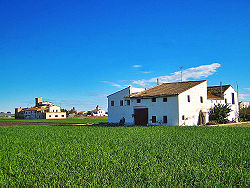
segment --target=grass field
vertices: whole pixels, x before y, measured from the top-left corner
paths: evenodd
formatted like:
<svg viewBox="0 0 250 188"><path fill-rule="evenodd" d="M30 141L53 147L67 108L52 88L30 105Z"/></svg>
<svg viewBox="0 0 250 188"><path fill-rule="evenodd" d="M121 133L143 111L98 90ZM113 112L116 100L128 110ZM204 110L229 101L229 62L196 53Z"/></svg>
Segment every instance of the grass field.
<svg viewBox="0 0 250 188"><path fill-rule="evenodd" d="M10 127L0 128L0 187L9 186L13 187L20 186L69 186L73 185L80 186L117 186L121 187L128 186L194 186L198 187L209 186L249 186L249 129L248 127L93 127L71 126L20 126L18 127Z"/></svg>
<svg viewBox="0 0 250 188"><path fill-rule="evenodd" d="M108 118L106 117L84 117L80 118L74 118L58 119L0 119L0 121L7 121L24 122L42 122L61 123L84 123L95 124L102 123L106 123L108 122Z"/></svg>

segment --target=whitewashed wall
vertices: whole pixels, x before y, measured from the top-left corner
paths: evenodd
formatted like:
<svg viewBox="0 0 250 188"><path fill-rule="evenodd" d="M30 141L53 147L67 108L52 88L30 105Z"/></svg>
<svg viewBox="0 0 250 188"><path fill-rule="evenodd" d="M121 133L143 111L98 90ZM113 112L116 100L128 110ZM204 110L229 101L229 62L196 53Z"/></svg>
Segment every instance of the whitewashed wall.
<svg viewBox="0 0 250 188"><path fill-rule="evenodd" d="M145 99L141 99L141 103L137 103L137 100L135 99L132 100L132 104L133 108L132 110L138 108L148 108L148 124L151 125L178 125L178 96L172 96L168 97L164 97L167 98L167 102L163 102L163 98L156 98L156 102L152 102L152 100L151 98ZM163 116L167 116L168 121L167 123L163 123ZM156 123L152 123L152 116L156 116Z"/></svg>
<svg viewBox="0 0 250 188"><path fill-rule="evenodd" d="M49 108L49 112L61 112L61 108L58 106L50 106Z"/></svg>
<svg viewBox="0 0 250 188"><path fill-rule="evenodd" d="M66 117L66 112L48 112L44 113L46 114L46 119L65 119Z"/></svg>
<svg viewBox="0 0 250 188"><path fill-rule="evenodd" d="M190 125L190 126L198 124L199 116L200 111L205 112L206 116L206 122L208 122L208 118L207 99L207 81L206 81L178 95L179 102L179 125ZM203 103L200 102L200 97L202 96L203 98ZM188 102L188 94L190 97L190 102ZM184 115L184 120L182 120L182 116Z"/></svg>
<svg viewBox="0 0 250 188"><path fill-rule="evenodd" d="M122 118L124 117L126 123L133 123L132 116L132 107L127 105L124 97L130 94L131 87L128 87L124 89L113 94L108 96L108 122L111 123L119 123ZM124 106L120 106L120 100L123 100ZM111 101L114 101L114 106L111 106Z"/></svg>
<svg viewBox="0 0 250 188"><path fill-rule="evenodd" d="M134 112L133 108L133 104L132 100L125 98L125 96L145 90L144 88L135 88L130 86L122 90L108 96L108 122L111 123L119 123L120 121L124 116L125 120L125 123L128 124L134 124L134 119L132 116L132 115ZM120 106L120 100L123 100L123 106ZM125 100L130 100L130 105L127 105L127 101ZM111 106L111 101L114 101L114 106Z"/></svg>

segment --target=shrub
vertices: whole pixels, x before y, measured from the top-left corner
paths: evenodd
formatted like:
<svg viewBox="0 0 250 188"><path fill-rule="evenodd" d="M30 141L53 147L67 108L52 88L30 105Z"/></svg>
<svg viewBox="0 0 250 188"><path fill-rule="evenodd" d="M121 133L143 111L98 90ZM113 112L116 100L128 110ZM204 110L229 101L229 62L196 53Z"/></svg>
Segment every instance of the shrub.
<svg viewBox="0 0 250 188"><path fill-rule="evenodd" d="M209 121L214 121L218 123L227 123L230 121L226 118L228 117L230 112L232 111L229 105L227 104L223 105L225 104L218 104L216 105L212 108L210 109L209 116Z"/></svg>

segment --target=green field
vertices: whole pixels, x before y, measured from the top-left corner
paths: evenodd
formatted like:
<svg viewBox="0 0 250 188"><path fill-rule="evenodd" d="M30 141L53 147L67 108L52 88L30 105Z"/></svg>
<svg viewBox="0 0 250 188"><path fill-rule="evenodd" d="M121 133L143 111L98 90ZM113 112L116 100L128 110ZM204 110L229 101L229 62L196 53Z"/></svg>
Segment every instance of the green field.
<svg viewBox="0 0 250 188"><path fill-rule="evenodd" d="M22 186L70 186L74 185L79 186L113 186L117 187L144 186L193 186L197 187L212 186L224 187L233 186L238 186L245 187L249 186L249 149L250 132L248 127L99 127L69 126L19 126L15 127L10 127L0 128L0 187L7 186L13 187Z"/></svg>
<svg viewBox="0 0 250 188"><path fill-rule="evenodd" d="M102 123L106 123L108 122L108 118L106 117L83 117L81 118L74 118L58 119L8 119L0 119L0 121L7 121L24 122L43 122L60 123L84 123L95 124Z"/></svg>

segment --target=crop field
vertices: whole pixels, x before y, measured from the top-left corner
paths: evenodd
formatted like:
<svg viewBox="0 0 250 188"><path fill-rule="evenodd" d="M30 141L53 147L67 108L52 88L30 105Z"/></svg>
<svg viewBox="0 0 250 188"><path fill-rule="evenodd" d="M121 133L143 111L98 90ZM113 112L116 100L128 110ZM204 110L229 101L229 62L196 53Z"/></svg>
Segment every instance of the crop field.
<svg viewBox="0 0 250 188"><path fill-rule="evenodd" d="M250 150L249 146L250 134L249 127L101 127L95 126L91 127L81 126L45 126L32 126L0 127L0 187L35 186L109 186L123 187L138 186L193 186L197 187L212 186L223 187L234 186L249 187L249 162Z"/></svg>

